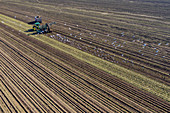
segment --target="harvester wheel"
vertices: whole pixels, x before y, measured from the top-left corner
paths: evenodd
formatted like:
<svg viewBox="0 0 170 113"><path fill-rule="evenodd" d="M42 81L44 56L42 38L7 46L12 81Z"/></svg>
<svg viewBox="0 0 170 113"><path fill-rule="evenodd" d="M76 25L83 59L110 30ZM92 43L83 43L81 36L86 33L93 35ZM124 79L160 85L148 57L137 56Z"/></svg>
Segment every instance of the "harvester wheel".
<svg viewBox="0 0 170 113"><path fill-rule="evenodd" d="M47 32L49 33L50 32L50 28L48 24L46 24L47 28Z"/></svg>

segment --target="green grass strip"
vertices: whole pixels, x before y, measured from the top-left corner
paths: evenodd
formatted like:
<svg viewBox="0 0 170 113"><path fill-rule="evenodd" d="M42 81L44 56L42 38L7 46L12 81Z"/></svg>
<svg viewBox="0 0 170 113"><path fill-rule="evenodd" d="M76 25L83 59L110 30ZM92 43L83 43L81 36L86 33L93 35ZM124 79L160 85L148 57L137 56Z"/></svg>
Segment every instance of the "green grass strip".
<svg viewBox="0 0 170 113"><path fill-rule="evenodd" d="M166 85L156 81L149 78L145 77L145 75L142 75L127 69L117 65L109 62L97 57L82 51L65 44L62 43L56 40L50 38L44 35L31 35L30 38L35 38L55 48L73 56L76 58L88 63L115 76L139 88L143 89L156 95L162 98L167 101L170 101L170 95L169 90L170 92L170 87ZM26 31L32 28L32 26L25 23L17 20L13 18L8 17L0 14L0 22L1 22L23 33L27 33L23 31Z"/></svg>

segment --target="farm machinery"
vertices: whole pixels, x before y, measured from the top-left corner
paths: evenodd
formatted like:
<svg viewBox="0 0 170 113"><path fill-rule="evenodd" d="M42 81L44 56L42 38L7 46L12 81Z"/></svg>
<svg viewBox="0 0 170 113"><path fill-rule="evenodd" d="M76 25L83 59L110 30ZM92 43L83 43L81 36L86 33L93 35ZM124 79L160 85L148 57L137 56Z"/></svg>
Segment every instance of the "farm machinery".
<svg viewBox="0 0 170 113"><path fill-rule="evenodd" d="M39 25L41 24L38 22L36 22L33 26L33 30L36 31L38 32L36 33L47 33L51 32L50 29L50 27L54 24L56 24L56 22L47 23L43 25Z"/></svg>
<svg viewBox="0 0 170 113"><path fill-rule="evenodd" d="M52 25L55 24L56 24L56 22L46 23L47 24L42 24L42 18L39 16L35 16L35 21L27 23L29 24L33 24L33 29L30 29L27 31L24 32L31 32L36 31L36 33L28 34L29 35L39 34L44 33L42 34L52 32L50 30Z"/></svg>

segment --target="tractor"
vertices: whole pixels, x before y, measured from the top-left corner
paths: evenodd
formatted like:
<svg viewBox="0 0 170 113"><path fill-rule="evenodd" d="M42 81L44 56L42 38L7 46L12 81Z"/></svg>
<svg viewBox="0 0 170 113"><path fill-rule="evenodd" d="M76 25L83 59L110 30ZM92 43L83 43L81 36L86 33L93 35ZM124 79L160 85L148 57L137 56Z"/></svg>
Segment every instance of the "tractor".
<svg viewBox="0 0 170 113"><path fill-rule="evenodd" d="M35 16L35 22L43 23L42 22L42 18L39 16Z"/></svg>

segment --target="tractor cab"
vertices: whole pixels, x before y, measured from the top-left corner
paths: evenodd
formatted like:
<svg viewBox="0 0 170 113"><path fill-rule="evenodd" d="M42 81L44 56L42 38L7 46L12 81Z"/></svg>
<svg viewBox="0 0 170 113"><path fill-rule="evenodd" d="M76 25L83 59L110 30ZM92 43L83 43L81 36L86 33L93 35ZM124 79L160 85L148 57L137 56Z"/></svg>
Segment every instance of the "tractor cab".
<svg viewBox="0 0 170 113"><path fill-rule="evenodd" d="M39 16L35 16L35 22L43 23L42 22L42 18Z"/></svg>

